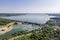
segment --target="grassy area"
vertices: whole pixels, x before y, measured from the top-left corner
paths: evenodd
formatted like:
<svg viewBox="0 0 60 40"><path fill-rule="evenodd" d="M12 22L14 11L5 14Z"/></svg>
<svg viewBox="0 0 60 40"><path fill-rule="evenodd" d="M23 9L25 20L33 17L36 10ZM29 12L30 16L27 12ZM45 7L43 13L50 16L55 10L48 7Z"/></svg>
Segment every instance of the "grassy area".
<svg viewBox="0 0 60 40"><path fill-rule="evenodd" d="M9 23L14 22L17 22L15 20L5 19L4 18L0 18L0 28L1 28L8 24ZM16 25L17 23L14 24Z"/></svg>
<svg viewBox="0 0 60 40"><path fill-rule="evenodd" d="M1 29L3 26L0 26Z"/></svg>
<svg viewBox="0 0 60 40"><path fill-rule="evenodd" d="M30 35L25 35L25 36L15 39L17 40L29 40L30 39Z"/></svg>

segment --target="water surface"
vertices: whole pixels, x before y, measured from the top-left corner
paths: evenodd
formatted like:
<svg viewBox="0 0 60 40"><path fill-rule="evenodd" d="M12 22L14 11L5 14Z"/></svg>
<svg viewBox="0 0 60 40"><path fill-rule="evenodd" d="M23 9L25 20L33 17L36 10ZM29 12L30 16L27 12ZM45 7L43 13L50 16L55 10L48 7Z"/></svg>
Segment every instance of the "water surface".
<svg viewBox="0 0 60 40"><path fill-rule="evenodd" d="M0 18L12 19L13 20L25 21L35 23L44 24L49 20L51 20L49 19L53 16L45 15L21 15L17 16L13 16L3 17ZM19 24L17 25L9 32L3 35L0 35L0 39L2 39L6 37L10 37L13 33L24 30L29 30L27 31L38 29L40 27L35 25L33 27L32 24L27 25L25 24Z"/></svg>
<svg viewBox="0 0 60 40"><path fill-rule="evenodd" d="M50 21L50 16L45 14L46 15L41 15L43 14L39 15L25 15L15 16L3 17L3 18L15 20L24 21L35 23L43 24L47 22L49 19Z"/></svg>

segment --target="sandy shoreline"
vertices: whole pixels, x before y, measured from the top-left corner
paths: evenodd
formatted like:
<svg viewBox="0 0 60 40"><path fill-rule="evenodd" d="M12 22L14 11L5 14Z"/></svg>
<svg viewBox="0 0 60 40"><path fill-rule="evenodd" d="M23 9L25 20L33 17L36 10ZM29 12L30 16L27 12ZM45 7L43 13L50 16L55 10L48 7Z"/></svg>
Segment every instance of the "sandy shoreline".
<svg viewBox="0 0 60 40"><path fill-rule="evenodd" d="M15 22L12 22L8 24L4 27L2 28L0 28L0 35L1 35L12 30L14 27L13 27Z"/></svg>

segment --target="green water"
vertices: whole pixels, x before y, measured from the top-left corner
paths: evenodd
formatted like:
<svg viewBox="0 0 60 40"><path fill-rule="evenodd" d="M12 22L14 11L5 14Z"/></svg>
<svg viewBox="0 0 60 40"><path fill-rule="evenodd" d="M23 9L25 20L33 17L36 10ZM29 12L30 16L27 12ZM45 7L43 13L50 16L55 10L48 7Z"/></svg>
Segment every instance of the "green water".
<svg viewBox="0 0 60 40"><path fill-rule="evenodd" d="M36 26L32 26L30 23L29 25L23 24L19 24L15 26L11 31L6 33L2 35L0 35L0 40L1 40L7 37L10 38L12 34L13 34L19 31L28 30L28 31L38 29L39 27L35 25Z"/></svg>

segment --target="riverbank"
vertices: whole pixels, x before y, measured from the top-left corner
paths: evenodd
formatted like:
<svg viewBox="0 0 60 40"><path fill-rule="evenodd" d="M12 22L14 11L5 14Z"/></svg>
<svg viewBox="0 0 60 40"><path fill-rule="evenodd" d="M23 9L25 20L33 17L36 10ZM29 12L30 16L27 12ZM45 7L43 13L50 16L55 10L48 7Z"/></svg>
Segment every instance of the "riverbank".
<svg viewBox="0 0 60 40"><path fill-rule="evenodd" d="M5 34L5 33L10 31L15 27L12 27L16 25L15 22L12 22L8 24L4 27L0 28L0 35ZM17 22L17 24L18 24L18 23Z"/></svg>

